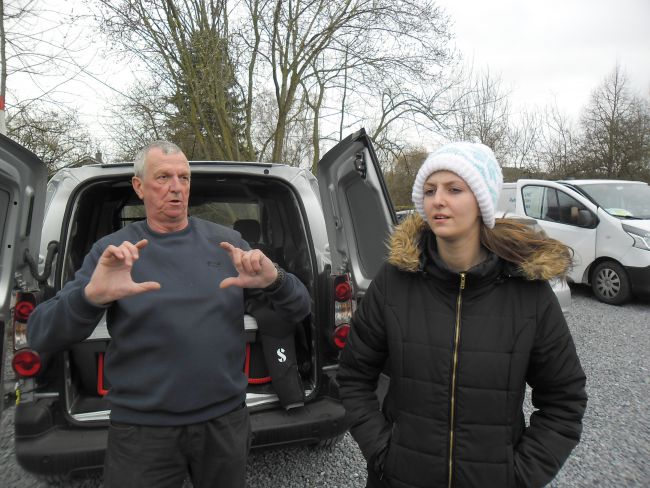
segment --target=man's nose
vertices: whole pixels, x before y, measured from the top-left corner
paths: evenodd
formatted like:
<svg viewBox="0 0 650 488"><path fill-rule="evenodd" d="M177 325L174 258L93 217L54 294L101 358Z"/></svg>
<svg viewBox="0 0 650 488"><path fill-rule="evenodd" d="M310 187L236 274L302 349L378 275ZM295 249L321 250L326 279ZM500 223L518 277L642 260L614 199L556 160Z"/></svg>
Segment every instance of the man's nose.
<svg viewBox="0 0 650 488"><path fill-rule="evenodd" d="M170 191L180 191L180 178L177 176L173 176L169 178L169 187Z"/></svg>

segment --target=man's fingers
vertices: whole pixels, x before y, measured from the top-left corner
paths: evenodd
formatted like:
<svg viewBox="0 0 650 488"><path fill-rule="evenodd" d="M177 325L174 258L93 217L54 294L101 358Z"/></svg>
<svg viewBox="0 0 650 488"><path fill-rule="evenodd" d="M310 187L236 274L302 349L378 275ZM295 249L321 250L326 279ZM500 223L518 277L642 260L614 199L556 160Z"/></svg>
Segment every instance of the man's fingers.
<svg viewBox="0 0 650 488"><path fill-rule="evenodd" d="M220 283L219 288L223 289L227 288L231 286L236 286L238 282L238 278L234 277L230 277L225 279Z"/></svg>
<svg viewBox="0 0 650 488"><path fill-rule="evenodd" d="M161 287L160 283L151 281L147 282L138 283L138 286L142 288L142 292L159 290Z"/></svg>
<svg viewBox="0 0 650 488"><path fill-rule="evenodd" d="M233 264L238 271L242 271L242 263L241 261L244 251L227 242L221 242L220 245L229 255Z"/></svg>
<svg viewBox="0 0 650 488"><path fill-rule="evenodd" d="M132 266L134 261L139 258L139 250L145 247L149 242L145 239L144 239L134 244L128 241L124 241L120 246L109 245L103 253L103 257L123 262L127 266Z"/></svg>
<svg viewBox="0 0 650 488"><path fill-rule="evenodd" d="M232 254L232 253L235 248L231 243L227 242L222 242L221 241L220 246L230 254Z"/></svg>
<svg viewBox="0 0 650 488"><path fill-rule="evenodd" d="M110 258L114 258L119 260L124 258L124 253L122 249L116 246L112 245L108 245L104 251L103 253L103 257Z"/></svg>
<svg viewBox="0 0 650 488"><path fill-rule="evenodd" d="M260 273L263 269L263 262L266 256L259 250L254 249L243 253L241 259L243 268L247 273L255 275Z"/></svg>
<svg viewBox="0 0 650 488"><path fill-rule="evenodd" d="M148 245L148 240L146 239L142 239L135 244L135 247L139 250L143 248Z"/></svg>

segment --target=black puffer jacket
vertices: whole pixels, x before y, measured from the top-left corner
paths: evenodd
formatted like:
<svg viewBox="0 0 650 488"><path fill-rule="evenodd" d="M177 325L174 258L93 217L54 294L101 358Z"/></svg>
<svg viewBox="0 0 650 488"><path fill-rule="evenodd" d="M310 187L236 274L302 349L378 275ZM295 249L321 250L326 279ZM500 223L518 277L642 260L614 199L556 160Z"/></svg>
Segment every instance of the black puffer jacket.
<svg viewBox="0 0 650 488"><path fill-rule="evenodd" d="M369 463L369 469L377 468L388 485L393 488L456 487L542 487L555 476L579 440L586 403L585 377L559 304L547 280L524 277L516 267L491 254L489 259L463 275L448 270L435 251L435 237L417 215L398 227L392 239L390 260L378 273L354 316L351 333L341 358L338 378L342 400L352 421L351 432ZM386 363L391 382L382 413L374 392L377 378ZM526 428L522 408L526 383L532 387L532 400L536 410ZM565 271L543 266L539 278L550 278ZM545 256L540 262L558 262Z"/></svg>

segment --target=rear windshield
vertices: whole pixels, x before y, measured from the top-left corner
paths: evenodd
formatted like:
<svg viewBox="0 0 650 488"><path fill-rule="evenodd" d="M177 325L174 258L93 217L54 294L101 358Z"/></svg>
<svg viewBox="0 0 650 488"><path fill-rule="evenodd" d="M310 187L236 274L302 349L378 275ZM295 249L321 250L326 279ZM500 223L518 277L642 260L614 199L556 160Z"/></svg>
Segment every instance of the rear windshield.
<svg viewBox="0 0 650 488"><path fill-rule="evenodd" d="M188 213L192 216L217 223L235 229L254 248L262 249L269 258L298 275L301 279L308 280L310 265L310 250L300 204L294 190L283 181L263 177L239 176L217 177L213 175L197 175L192 178ZM64 284L81 265L83 258L98 239L131 223L145 218L144 208L128 181L93 181L83 189L76 200L72 217L69 223L63 278Z"/></svg>

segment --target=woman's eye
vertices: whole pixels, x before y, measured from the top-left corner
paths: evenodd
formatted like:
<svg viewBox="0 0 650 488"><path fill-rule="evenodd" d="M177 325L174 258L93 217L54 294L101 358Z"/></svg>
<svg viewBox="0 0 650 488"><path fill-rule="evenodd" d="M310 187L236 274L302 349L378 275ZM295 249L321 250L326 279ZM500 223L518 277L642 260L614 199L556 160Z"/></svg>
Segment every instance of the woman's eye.
<svg viewBox="0 0 650 488"><path fill-rule="evenodd" d="M428 189L424 191L424 195L427 196L431 196L435 194L435 191L432 189Z"/></svg>

